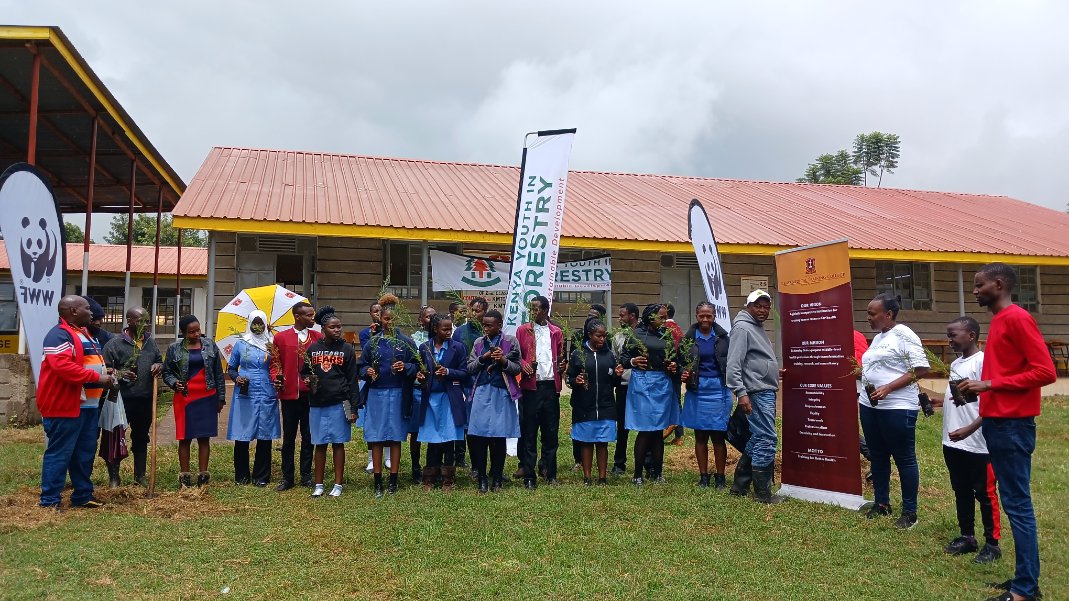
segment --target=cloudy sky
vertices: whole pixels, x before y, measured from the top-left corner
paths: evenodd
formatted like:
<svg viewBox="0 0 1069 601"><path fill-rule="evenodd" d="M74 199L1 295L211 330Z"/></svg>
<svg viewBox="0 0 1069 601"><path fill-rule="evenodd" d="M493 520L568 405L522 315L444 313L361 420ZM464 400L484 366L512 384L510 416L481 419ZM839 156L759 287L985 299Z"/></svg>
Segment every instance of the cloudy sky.
<svg viewBox="0 0 1069 601"><path fill-rule="evenodd" d="M849 147L856 133L877 130L901 135L900 170L884 178L884 186L1001 194L1063 210L1069 200L1069 36L1064 35L1069 3L1028 1L863 3L855 1L727 2L308 2L227 1L162 3L47 0L0 0L4 22L59 25L161 152L188 183L213 145L262 147L517 165L525 131L577 126L572 168L791 181L819 154Z"/></svg>

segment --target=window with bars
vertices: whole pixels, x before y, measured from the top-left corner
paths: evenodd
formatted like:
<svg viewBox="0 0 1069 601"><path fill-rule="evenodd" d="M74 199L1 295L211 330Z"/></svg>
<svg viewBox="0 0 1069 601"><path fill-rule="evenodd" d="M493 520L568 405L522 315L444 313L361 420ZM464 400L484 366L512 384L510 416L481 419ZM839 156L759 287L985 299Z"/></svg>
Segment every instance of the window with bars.
<svg viewBox="0 0 1069 601"><path fill-rule="evenodd" d="M157 295L157 305L154 314L158 326L174 326L176 322L175 308L176 300L176 294L175 289L159 289ZM178 318L192 313L192 288L183 288L181 302L178 313ZM152 290L146 288L143 292L142 307L152 307Z"/></svg>
<svg viewBox="0 0 1069 601"><path fill-rule="evenodd" d="M1016 289L1012 296L1013 301L1023 308L1031 312L1038 312L1040 307L1039 290L1039 275L1037 266L1013 266L1018 276L1018 284Z"/></svg>
<svg viewBox="0 0 1069 601"><path fill-rule="evenodd" d="M423 278L422 269L422 247L420 243L388 241L385 248L385 274L389 280L391 292L402 299L420 299ZM428 259L428 299L442 299L447 298L447 292L435 292L431 289L430 282L433 275L433 270ZM428 246L428 250L439 250L452 253L460 253L458 245L441 245L433 244Z"/></svg>
<svg viewBox="0 0 1069 601"><path fill-rule="evenodd" d="M892 293L900 296L902 300L902 308L908 310L932 310L932 270L931 263L877 261L875 270L876 278L876 293Z"/></svg>

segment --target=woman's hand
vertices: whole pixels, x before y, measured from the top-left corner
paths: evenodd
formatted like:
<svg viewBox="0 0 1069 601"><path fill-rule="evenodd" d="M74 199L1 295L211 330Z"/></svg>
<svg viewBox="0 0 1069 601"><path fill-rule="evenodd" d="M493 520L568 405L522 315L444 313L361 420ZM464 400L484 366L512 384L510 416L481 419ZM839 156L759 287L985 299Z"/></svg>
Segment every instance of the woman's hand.
<svg viewBox="0 0 1069 601"><path fill-rule="evenodd" d="M524 375L529 376L534 373L535 369L531 363L528 362L523 364L521 368Z"/></svg>
<svg viewBox="0 0 1069 601"><path fill-rule="evenodd" d="M405 367L404 363L400 360L396 360L391 366L392 371L395 373L401 373L404 371Z"/></svg>
<svg viewBox="0 0 1069 601"><path fill-rule="evenodd" d="M415 378L418 383L423 383L426 379L427 375L426 372L421 371L417 372L417 373Z"/></svg>
<svg viewBox="0 0 1069 601"><path fill-rule="evenodd" d="M687 383L690 377L690 373L692 373L688 370L684 370L681 376L681 380L683 383Z"/></svg>
<svg viewBox="0 0 1069 601"><path fill-rule="evenodd" d="M614 370L614 374L618 377L622 377L624 373L624 368L621 364L617 364Z"/></svg>
<svg viewBox="0 0 1069 601"><path fill-rule="evenodd" d="M448 375L448 369L443 366L439 366L435 372L435 375L439 377L444 377Z"/></svg>
<svg viewBox="0 0 1069 601"><path fill-rule="evenodd" d="M673 374L677 373L678 369L678 366L676 362L673 361L668 363L666 367L666 371L669 373Z"/></svg>
<svg viewBox="0 0 1069 601"><path fill-rule="evenodd" d="M241 376L237 376L234 380L235 384L242 386L248 383L249 379L247 377Z"/></svg>
<svg viewBox="0 0 1069 601"><path fill-rule="evenodd" d="M586 377L584 374L580 373L574 380L575 385L584 386L586 385Z"/></svg>
<svg viewBox="0 0 1069 601"><path fill-rule="evenodd" d="M647 369L649 362L647 357L643 356L631 358L631 366L634 368L643 369Z"/></svg>
<svg viewBox="0 0 1069 601"><path fill-rule="evenodd" d="M187 388L186 384L181 382L177 382L174 387L175 392L183 395L187 393Z"/></svg>
<svg viewBox="0 0 1069 601"><path fill-rule="evenodd" d="M354 424L357 419L357 417L355 414L351 415L347 418L348 423L353 424Z"/></svg>
<svg viewBox="0 0 1069 601"><path fill-rule="evenodd" d="M367 377L373 381L377 379L378 373L376 369L370 366L365 372Z"/></svg>
<svg viewBox="0 0 1069 601"><path fill-rule="evenodd" d="M885 399L893 390L889 385L885 385L876 388L873 392L869 393L870 399L874 401L881 401Z"/></svg>

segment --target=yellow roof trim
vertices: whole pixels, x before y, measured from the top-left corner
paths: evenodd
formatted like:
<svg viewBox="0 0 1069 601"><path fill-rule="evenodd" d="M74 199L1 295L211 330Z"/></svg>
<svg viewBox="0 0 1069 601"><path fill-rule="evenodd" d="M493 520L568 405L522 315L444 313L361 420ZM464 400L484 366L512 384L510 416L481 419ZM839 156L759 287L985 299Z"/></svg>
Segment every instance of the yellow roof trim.
<svg viewBox="0 0 1069 601"><path fill-rule="evenodd" d="M93 95L104 107L107 113L116 121L128 138L157 172L172 188L180 196L185 189L174 180L168 170L163 167L141 139L135 135L131 128L86 70L58 32L51 27L0 26L0 39L25 40L47 40L61 55L83 83L87 86Z"/></svg>
<svg viewBox="0 0 1069 601"><path fill-rule="evenodd" d="M284 235L348 237L393 240L487 244L510 246L514 240L511 234L394 227L307 223L174 216L174 226L180 228L241 233L254 233ZM998 261L1014 264L1039 265L1069 265L1069 257L1041 256L985 253L851 248L850 255L851 259L874 260L894 260L943 263L983 263ZM689 242L652 241L617 239L602 239L561 236L561 247L576 248L671 253L689 253L694 251ZM794 247L757 244L725 244L718 244L721 254L769 256Z"/></svg>

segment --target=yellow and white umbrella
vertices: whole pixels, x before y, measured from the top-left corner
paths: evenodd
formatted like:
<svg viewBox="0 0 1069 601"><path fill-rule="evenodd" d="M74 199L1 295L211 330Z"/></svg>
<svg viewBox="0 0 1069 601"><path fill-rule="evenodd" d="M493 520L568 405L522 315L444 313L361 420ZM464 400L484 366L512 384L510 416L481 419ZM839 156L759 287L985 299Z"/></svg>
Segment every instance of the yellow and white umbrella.
<svg viewBox="0 0 1069 601"><path fill-rule="evenodd" d="M295 323L290 309L299 302L308 300L304 297L277 284L243 290L220 311L218 316L215 340L223 354L223 358L228 361L234 345L246 332L249 316L253 310L262 310L270 319L269 327L275 332L292 328Z"/></svg>

